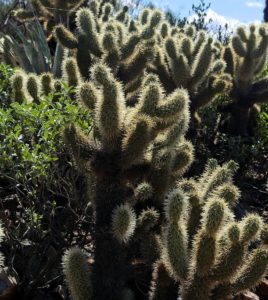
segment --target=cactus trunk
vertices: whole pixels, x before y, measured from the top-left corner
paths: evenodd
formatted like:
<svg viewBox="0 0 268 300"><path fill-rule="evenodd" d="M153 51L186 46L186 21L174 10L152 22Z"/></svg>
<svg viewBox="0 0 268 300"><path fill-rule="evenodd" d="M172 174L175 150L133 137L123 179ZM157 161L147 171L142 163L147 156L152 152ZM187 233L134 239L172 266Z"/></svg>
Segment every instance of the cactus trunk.
<svg viewBox="0 0 268 300"><path fill-rule="evenodd" d="M125 189L120 183L118 178L107 175L96 181L96 205L95 209L96 215L95 248L95 261L93 269L93 277L92 275L94 290L94 299L105 300L109 299L112 300L116 300L121 299L120 294L125 286L126 279L127 263L125 253L124 245L114 238L111 228L111 213L117 205L123 202L126 194Z"/></svg>
<svg viewBox="0 0 268 300"><path fill-rule="evenodd" d="M250 111L251 107L245 105L242 101L242 104L238 103L234 104L230 115L229 129L231 134L240 135L246 135L248 131L248 126L250 118Z"/></svg>

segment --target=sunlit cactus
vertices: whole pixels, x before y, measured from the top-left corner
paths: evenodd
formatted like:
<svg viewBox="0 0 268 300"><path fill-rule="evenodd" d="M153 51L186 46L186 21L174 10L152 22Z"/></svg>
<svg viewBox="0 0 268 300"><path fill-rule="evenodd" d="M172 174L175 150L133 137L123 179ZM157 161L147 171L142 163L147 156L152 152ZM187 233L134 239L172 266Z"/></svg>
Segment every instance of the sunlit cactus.
<svg viewBox="0 0 268 300"><path fill-rule="evenodd" d="M62 91L62 84L61 80L54 80L52 73L44 73L38 76L38 75L31 73L28 74L23 72L22 70L17 70L11 78L11 86L12 90L11 97L14 102L23 103L27 103L32 102L36 104L40 104L43 96L53 95L53 101L57 101L59 98ZM68 84L72 83L76 86L79 82L79 76L77 81L69 77L74 73L69 71L68 75L65 67L64 74ZM73 82L70 81L73 80Z"/></svg>
<svg viewBox="0 0 268 300"><path fill-rule="evenodd" d="M11 97L12 101L16 102L21 103L25 102L27 98L27 95L25 86L25 82L26 76L25 74L21 72L16 72L11 78L11 84L12 90Z"/></svg>
<svg viewBox="0 0 268 300"><path fill-rule="evenodd" d="M148 64L154 57L154 50L156 30L163 18L162 12L155 10L148 10L148 15L147 22L141 24L135 23L135 29L129 30L129 26L134 26L134 20L131 19L125 6L121 11L117 11L110 2L105 4L100 1L93 1L89 8L81 8L76 15L77 34L74 34L63 25L58 25L55 29L55 34L59 43L66 48L75 51L78 66L83 77L87 79L90 77L89 70L95 60L100 59L112 69L114 75L126 84L126 91L131 89L131 93L135 92L139 86L134 88L135 83L138 78L145 70Z"/></svg>
<svg viewBox="0 0 268 300"><path fill-rule="evenodd" d="M63 79L64 80L65 80L69 87L75 87L79 85L80 83L80 77L81 77L77 64L76 60L73 58L66 58L63 62L62 69L63 67L63 73L62 71Z"/></svg>
<svg viewBox="0 0 268 300"><path fill-rule="evenodd" d="M40 84L38 76L34 75L29 75L27 79L27 80L26 84L29 95L32 97L33 101L34 102L38 104L40 103L39 99L40 95Z"/></svg>
<svg viewBox="0 0 268 300"><path fill-rule="evenodd" d="M172 91L177 87L182 87L188 90L190 98L190 107L193 120L199 121L198 109L212 102L217 96L228 92L231 87L231 77L225 71L226 63L220 57L220 50L216 45L212 38L207 36L205 32L201 31L197 32L193 26L187 26L174 34L166 23L163 23L160 31L158 43L158 49L156 59L153 65L151 65L152 71L158 74L164 86L168 91Z"/></svg>
<svg viewBox="0 0 268 300"><path fill-rule="evenodd" d="M180 289L180 296L182 300L199 299L204 300L213 299L227 299L257 285L266 273L268 264L268 250L265 239L266 233L262 218L256 214L249 214L239 221L235 221L232 209L239 196L239 190L231 183L236 167L234 163L230 162L222 166L216 165L214 161L210 161L199 180L180 181L177 188L167 198L165 206L167 225L164 231L162 239L163 247L161 260L172 279L179 283ZM157 290L161 283L157 281L158 275L152 285L151 299L165 299L158 296L165 292Z"/></svg>
<svg viewBox="0 0 268 300"><path fill-rule="evenodd" d="M46 95L46 96L53 92L54 89L53 84L53 78L52 74L48 73L44 73L40 75L41 87L41 94Z"/></svg>
<svg viewBox="0 0 268 300"><path fill-rule="evenodd" d="M93 65L90 70L90 80L82 82L77 86L76 94L78 99L89 111L94 120L94 134L86 137L75 125L70 125L65 129L64 137L79 165L86 169L90 168L92 173L95 177L95 185L94 208L96 216L95 231L95 262L92 267L92 280L94 299L121 299L120 293L125 289L126 280L130 262L127 258L126 248L128 244L138 251L139 255L146 265L151 264L160 257L160 246L157 227L162 221L161 212L166 193L175 186L177 178L181 176L192 162L193 150L191 145L184 137L189 121L189 112L188 95L186 91L178 88L172 94L166 94L157 77L143 76L141 86L147 86L137 95L136 106L129 106L124 92L125 84L119 82L112 69L100 62ZM177 156L184 153L183 163L178 162ZM130 250L129 257L137 255Z"/></svg>
<svg viewBox="0 0 268 300"><path fill-rule="evenodd" d="M268 81L265 75L261 76L266 65L266 61L268 48L268 32L265 25L251 25L247 27L239 27L229 43L225 48L223 56L227 65L226 71L233 77L233 87L230 94L232 103L223 108L230 115L229 125L229 129L231 133L243 135L252 134L254 130L254 124L256 124L256 117L259 113L259 109L258 104L268 103Z"/></svg>

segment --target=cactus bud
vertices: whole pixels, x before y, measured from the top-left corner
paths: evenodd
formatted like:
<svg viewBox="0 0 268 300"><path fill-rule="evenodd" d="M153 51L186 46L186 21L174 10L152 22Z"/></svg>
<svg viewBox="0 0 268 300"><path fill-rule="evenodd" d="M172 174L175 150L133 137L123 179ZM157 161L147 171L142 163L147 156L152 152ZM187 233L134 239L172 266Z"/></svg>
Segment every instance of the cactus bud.
<svg viewBox="0 0 268 300"><path fill-rule="evenodd" d="M138 227L143 229L144 234L146 232L147 232L156 225L158 221L160 216L158 212L154 209L147 209L142 211L138 218Z"/></svg>
<svg viewBox="0 0 268 300"><path fill-rule="evenodd" d="M148 21L148 17L150 13L149 9L143 9L140 14L139 18L142 25L145 25Z"/></svg>
<svg viewBox="0 0 268 300"><path fill-rule="evenodd" d="M244 267L239 273L239 275L235 280L232 286L235 293L241 292L248 289L255 287L263 276L265 275L267 269L268 263L268 250L266 249L261 248L254 250L254 251L247 262L246 262Z"/></svg>
<svg viewBox="0 0 268 300"><path fill-rule="evenodd" d="M231 184L224 184L220 186L219 186L217 190L215 191L214 196L217 197L224 199L229 206L232 207L236 204L240 196L240 192L238 188L235 185Z"/></svg>
<svg viewBox="0 0 268 300"><path fill-rule="evenodd" d="M142 182L136 187L135 192L135 197L137 201L143 201L141 202L148 200L153 194L153 189L151 185L147 182Z"/></svg>
<svg viewBox="0 0 268 300"><path fill-rule="evenodd" d="M15 102L22 103L26 100L26 96L24 90L24 74L19 72L17 73L15 73L11 78L12 94L11 96L13 101Z"/></svg>
<svg viewBox="0 0 268 300"><path fill-rule="evenodd" d="M232 39L232 44L233 48L238 55L242 57L245 57L247 55L247 51L246 48L242 42L239 36L234 36Z"/></svg>

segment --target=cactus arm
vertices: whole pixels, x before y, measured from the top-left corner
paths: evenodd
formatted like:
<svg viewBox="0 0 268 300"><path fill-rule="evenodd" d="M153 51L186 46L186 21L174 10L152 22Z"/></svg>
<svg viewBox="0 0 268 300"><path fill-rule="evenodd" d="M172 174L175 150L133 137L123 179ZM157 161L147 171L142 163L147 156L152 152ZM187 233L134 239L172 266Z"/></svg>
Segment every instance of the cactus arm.
<svg viewBox="0 0 268 300"><path fill-rule="evenodd" d="M57 39L61 44L62 46L67 48L70 49L74 49L78 47L78 42L73 33L68 30L64 25L57 25L55 29L55 34Z"/></svg>
<svg viewBox="0 0 268 300"><path fill-rule="evenodd" d="M181 89L177 89L164 101L157 106L156 109L155 115L159 118L175 118L184 110L189 98L188 99L188 94L185 90Z"/></svg>
<svg viewBox="0 0 268 300"><path fill-rule="evenodd" d="M64 60L62 68L63 78L67 83L69 87L75 87L78 85L79 85L81 78L80 80L80 75L77 63L75 59L71 57L69 58L67 58Z"/></svg>
<svg viewBox="0 0 268 300"><path fill-rule="evenodd" d="M82 300L86 299L90 300L94 298L92 298L93 290L90 277L90 273L89 264L87 261L87 255L81 250L77 248L73 248L66 251L63 257L62 263L63 267L63 271L73 300Z"/></svg>
<svg viewBox="0 0 268 300"><path fill-rule="evenodd" d="M97 35L96 25L93 14L89 9L85 8L81 8L77 13L76 19L76 23L80 34L85 34L89 42L89 48L93 54L99 57L101 56L102 52L99 39Z"/></svg>
<svg viewBox="0 0 268 300"><path fill-rule="evenodd" d="M92 72L94 80L103 88L103 96L101 99L101 101L96 104L96 116L97 124L101 134L104 143L112 149L117 143L119 138L123 123L125 104L121 84L114 79L110 70L102 65L99 64L94 66L94 70Z"/></svg>
<svg viewBox="0 0 268 300"><path fill-rule="evenodd" d="M83 160L90 160L96 153L96 148L93 143L89 141L87 137L77 128L72 124L70 126L65 129L64 136L65 141L67 145L71 148L73 153L78 160L82 159Z"/></svg>
<svg viewBox="0 0 268 300"><path fill-rule="evenodd" d="M133 127L128 130L124 139L122 143L123 152L122 154L123 158L123 162L124 168L128 167L134 162L139 160L151 141L152 137L152 121L146 116L137 116L136 124L133 124Z"/></svg>

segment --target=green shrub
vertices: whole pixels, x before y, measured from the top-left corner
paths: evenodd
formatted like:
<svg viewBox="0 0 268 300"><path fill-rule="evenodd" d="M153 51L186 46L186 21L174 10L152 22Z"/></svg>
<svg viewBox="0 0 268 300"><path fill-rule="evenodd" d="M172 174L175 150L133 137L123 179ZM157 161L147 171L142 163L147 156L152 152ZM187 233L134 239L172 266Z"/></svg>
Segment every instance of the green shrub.
<svg viewBox="0 0 268 300"><path fill-rule="evenodd" d="M91 128L90 119L84 109L73 102L69 96L71 91L65 84L63 91L58 97L58 101L54 103L52 99L55 95L51 94L40 99L40 104L30 103L24 103L20 104L16 102L12 103L9 107L0 108L0 180L4 178L9 179L20 185L22 188L27 187L32 187L28 192L35 193L40 184L48 186L54 182L53 176L50 172L64 151L64 145L62 137L62 132L66 123L73 122L77 122L83 128Z"/></svg>
<svg viewBox="0 0 268 300"><path fill-rule="evenodd" d="M13 74L14 71L13 70L10 66L0 63L0 107L3 107L7 105L11 101L10 98L11 87L10 84L10 78Z"/></svg>

